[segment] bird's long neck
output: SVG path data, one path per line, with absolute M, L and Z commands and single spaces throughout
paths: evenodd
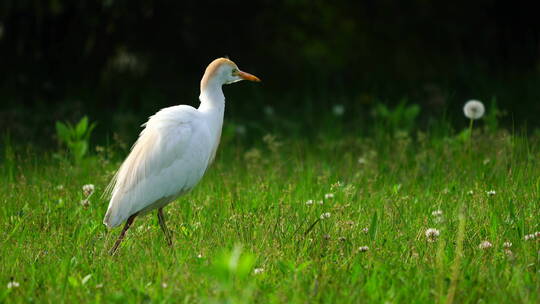
M 207 124 L 211 131 L 218 141 L 221 134 L 221 130 L 223 122 L 225 103 L 225 98 L 223 93 L 221 84 L 210 84 L 201 87 L 201 92 L 199 98 L 201 103 L 198 109 L 201 113 L 205 114 L 207 118 Z

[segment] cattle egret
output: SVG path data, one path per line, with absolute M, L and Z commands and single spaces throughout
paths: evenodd
M 247 80 L 259 82 L 259 78 L 240 70 L 234 62 L 225 58 L 218 58 L 209 64 L 200 83 L 200 106 L 196 109 L 187 105 L 179 105 L 162 109 L 149 118 L 127 158 L 122 164 L 109 185 L 111 197 L 103 223 L 109 228 L 115 227 L 126 221 L 126 223 L 110 253 L 114 254 L 136 216 L 148 213 L 157 208 L 158 221 L 170 246 L 172 242 L 170 232 L 166 227 L 163 211 L 163 207 L 190 190 L 198 183 L 213 160 L 219 144 L 224 114 L 225 100 L 221 85 Z

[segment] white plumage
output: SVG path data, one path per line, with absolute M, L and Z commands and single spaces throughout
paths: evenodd
M 160 210 L 179 196 L 190 190 L 199 182 L 215 155 L 219 142 L 223 120 L 225 99 L 222 90 L 222 85 L 243 80 L 260 81 L 257 77 L 239 70 L 233 62 L 224 58 L 215 59 L 207 68 L 201 82 L 200 105 L 198 109 L 185 105 L 174 106 L 163 109 L 151 116 L 129 154 L 114 177 L 109 186 L 112 193 L 108 208 L 103 223 L 110 228 L 115 227 L 128 220 L 117 242 L 113 248 L 112 253 L 121 241 L 125 232 L 135 216 L 145 214 L 154 209 Z M 167 234 L 162 214 L 158 213 L 162 227 Z

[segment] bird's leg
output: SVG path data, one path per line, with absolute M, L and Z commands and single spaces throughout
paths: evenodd
M 157 213 L 160 226 L 164 233 L 167 240 L 168 245 L 171 246 L 172 246 L 172 239 L 171 232 L 167 227 L 165 222 L 165 218 L 163 212 L 163 208 L 159 208 Z
M 126 222 L 126 223 L 123 229 L 114 245 L 110 251 L 110 255 L 114 255 L 118 247 L 124 238 L 126 232 L 130 227 L 134 220 L 137 215 L 137 213 L 131 215 Z

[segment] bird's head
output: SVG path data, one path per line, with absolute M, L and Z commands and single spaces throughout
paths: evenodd
M 224 84 L 228 84 L 236 82 L 243 80 L 247 80 L 251 81 L 260 82 L 259 78 L 253 75 L 246 72 L 241 71 L 234 62 L 226 58 L 218 58 L 211 62 L 206 69 L 205 73 L 201 81 L 201 90 L 204 90 L 207 86 L 212 85 L 216 85 L 220 86 Z

